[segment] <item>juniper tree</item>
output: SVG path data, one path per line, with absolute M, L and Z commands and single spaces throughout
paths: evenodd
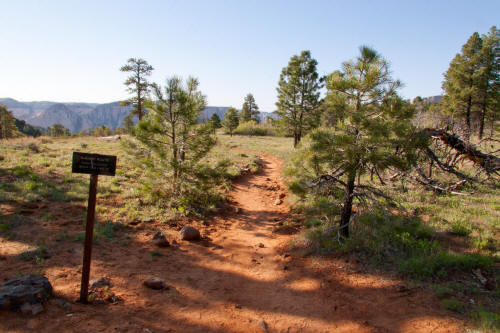
M 155 99 L 146 103 L 148 113 L 131 131 L 131 135 L 136 139 L 125 142 L 129 152 L 133 153 L 136 161 L 146 172 L 146 177 L 142 178 L 143 185 L 142 189 L 151 201 L 158 203 L 168 203 L 179 206 L 195 204 L 203 206 L 216 195 L 215 185 L 219 184 L 221 180 L 221 174 L 217 168 L 211 168 L 201 161 L 214 145 L 216 141 L 211 129 L 207 124 L 199 124 L 198 119 L 201 112 L 206 107 L 206 99 L 198 89 L 198 79 L 188 78 L 185 85 L 180 77 L 173 77 L 168 79 L 164 88 L 158 85 L 153 85 Z
M 289 170 L 296 180 L 290 186 L 295 192 L 305 194 L 311 193 L 315 196 L 327 196 L 333 203 L 341 203 L 340 213 L 339 234 L 349 237 L 349 223 L 351 219 L 353 201 L 365 202 L 384 194 L 370 185 L 360 182 L 361 176 L 367 172 L 379 174 L 389 167 L 405 169 L 409 167 L 414 159 L 415 147 L 422 143 L 415 135 L 415 130 L 410 122 L 413 112 L 410 103 L 401 99 L 396 92 L 401 82 L 392 79 L 388 63 L 376 51 L 364 46 L 360 48 L 360 55 L 355 59 L 344 63 L 341 70 L 331 73 L 326 80 L 327 94 L 325 104 L 330 111 L 337 114 L 338 121 L 335 127 L 321 127 L 312 131 L 308 137 L 308 142 L 295 153 L 293 167 Z
M 7 107 L 3 105 L 0 105 L 0 139 L 4 139 L 16 137 L 21 135 L 16 125 L 16 120 L 11 111 L 8 111 Z
M 144 102 L 150 92 L 150 84 L 147 79 L 151 74 L 154 69 L 146 60 L 139 58 L 129 58 L 126 65 L 123 66 L 119 69 L 124 72 L 130 72 L 132 73 L 127 79 L 124 84 L 127 86 L 127 91 L 132 94 L 134 94 L 134 96 L 127 100 L 122 102 L 121 105 L 124 106 L 132 105 L 131 115 L 137 116 L 140 121 L 145 114 Z
M 309 130 L 318 126 L 320 117 L 320 90 L 322 86 L 322 81 L 319 77 L 316 69 L 317 61 L 311 57 L 310 51 L 302 51 L 300 55 L 294 55 L 290 60 L 287 67 L 283 67 L 277 90 L 278 94 L 277 111 L 274 112 L 280 117 L 279 123 L 283 129 L 292 134 L 294 138 L 294 148 L 299 143 L 303 135 Z
M 240 122 L 254 121 L 258 123 L 260 122 L 259 114 L 260 114 L 258 105 L 256 104 L 255 99 L 253 95 L 249 93 L 245 98 L 244 101 L 240 115 Z
M 471 119 L 473 114 L 477 109 L 479 98 L 479 92 L 478 88 L 481 63 L 481 58 L 480 54 L 482 46 L 482 40 L 476 31 L 462 47 L 461 53 L 457 54 L 451 62 L 449 68 L 444 76 L 443 87 L 445 94 L 443 100 L 444 109 L 455 117 L 465 120 L 466 133 L 465 134 L 466 139 L 469 140 L 471 133 Z
M 223 126 L 228 130 L 231 136 L 232 136 L 233 131 L 238 127 L 239 123 L 238 111 L 234 108 L 233 107 L 229 107 L 226 112 L 225 114 L 225 118 L 223 122 Z

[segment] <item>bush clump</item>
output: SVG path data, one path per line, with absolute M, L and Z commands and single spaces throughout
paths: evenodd
M 248 122 L 243 122 L 239 124 L 237 128 L 233 132 L 233 134 L 241 135 L 258 136 L 277 136 L 276 130 L 272 126 L 267 124 L 257 123 L 254 121 L 246 121 Z

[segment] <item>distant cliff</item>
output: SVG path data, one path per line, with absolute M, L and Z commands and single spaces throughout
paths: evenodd
M 98 126 L 106 126 L 112 129 L 122 126 L 124 117 L 129 113 L 131 106 L 125 107 L 119 106 L 120 102 L 114 102 L 102 104 L 92 103 L 60 103 L 47 101 L 25 102 L 21 102 L 11 98 L 0 98 L 0 104 L 6 105 L 16 118 L 23 120 L 32 125 L 46 128 L 58 123 L 69 129 L 73 133 L 79 132 L 86 129 L 92 129 Z M 223 120 L 228 107 L 216 107 L 208 106 L 202 112 L 200 116 L 201 121 L 208 119 L 215 113 Z M 266 116 L 275 116 L 271 113 L 261 112 L 261 119 L 264 120 Z

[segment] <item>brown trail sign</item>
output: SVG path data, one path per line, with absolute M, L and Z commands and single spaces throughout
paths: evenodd
M 88 287 L 90 271 L 92 246 L 95 211 L 96 197 L 96 193 L 98 178 L 99 174 L 103 175 L 114 176 L 116 169 L 116 156 L 93 154 L 73 152 L 72 172 L 90 174 L 89 198 L 88 200 L 87 217 L 83 261 L 81 287 L 80 294 L 80 300 L 83 304 L 88 302 Z

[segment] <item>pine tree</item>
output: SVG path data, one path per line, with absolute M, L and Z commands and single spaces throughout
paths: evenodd
M 287 67 L 283 67 L 277 89 L 278 95 L 278 101 L 276 104 L 278 110 L 274 112 L 280 117 L 280 125 L 288 132 L 294 135 L 294 148 L 299 143 L 302 137 L 309 130 L 318 126 L 320 117 L 320 90 L 322 86 L 322 81 L 319 77 L 316 69 L 317 61 L 311 57 L 310 51 L 302 51 L 300 55 L 294 55 L 290 60 Z
M 308 137 L 308 143 L 295 153 L 293 167 L 289 170 L 296 180 L 290 187 L 297 193 L 308 193 L 313 188 L 317 189 L 312 195 L 327 196 L 333 203 L 341 203 L 340 216 L 340 233 L 345 237 L 349 237 L 349 224 L 354 200 L 366 201 L 373 196 L 381 195 L 379 191 L 368 185 L 360 183 L 360 176 L 368 171 L 379 173 L 390 167 L 407 169 L 415 158 L 414 148 L 423 142 L 414 137 L 416 130 L 410 122 L 414 110 L 409 103 L 403 100 L 397 95 L 397 89 L 402 85 L 391 77 L 388 63 L 375 51 L 367 47 L 360 47 L 360 54 L 356 59 L 344 63 L 342 69 L 329 75 L 326 80 L 327 93 L 325 106 L 337 114 L 338 121 L 336 127 L 321 127 L 312 131 Z
M 198 204 L 206 208 L 207 200 L 216 196 L 216 187 L 221 181 L 221 173 L 201 161 L 215 144 L 216 140 L 212 133 L 212 129 L 206 124 L 199 124 L 198 120 L 201 112 L 206 106 L 206 99 L 198 89 L 199 84 L 197 79 L 189 78 L 184 85 L 182 78 L 177 77 L 168 78 L 164 89 L 158 85 L 153 85 L 155 100 L 147 102 L 148 114 L 132 129 L 131 134 L 135 139 L 125 143 L 130 153 L 134 155 L 136 163 L 145 170 L 145 175 L 142 179 L 143 184 L 142 191 L 150 201 L 162 204 L 169 203 L 173 206 Z
M 482 40 L 476 31 L 463 46 L 460 54 L 457 54 L 450 64 L 449 68 L 444 76 L 443 88 L 445 92 L 443 103 L 445 110 L 457 117 L 465 119 L 466 130 L 465 137 L 469 140 L 472 128 L 471 123 L 472 114 L 477 110 L 479 99 L 479 93 L 478 88 L 481 60 L 480 54 L 482 46 Z
M 478 83 L 480 115 L 479 124 L 478 137 L 481 141 L 483 135 L 486 118 L 490 118 L 492 123 L 499 118 L 500 112 L 500 31 L 493 25 L 487 35 L 482 35 L 482 47 L 480 53 L 480 60 L 481 66 L 479 72 L 479 78 Z
M 240 122 L 254 121 L 258 123 L 260 122 L 259 114 L 260 114 L 258 105 L 256 104 L 255 99 L 253 95 L 249 93 L 249 94 L 245 97 L 240 116 Z
M 234 108 L 233 107 L 229 107 L 226 112 L 225 114 L 225 118 L 223 122 L 223 126 L 228 130 L 231 136 L 232 136 L 233 131 L 238 127 L 239 123 L 238 111 Z
M 16 137 L 21 135 L 16 125 L 16 120 L 12 113 L 13 112 L 8 111 L 7 107 L 3 105 L 0 105 L 0 139 L 4 139 Z
M 70 130 L 66 128 L 61 124 L 54 124 L 53 126 L 48 128 L 48 132 L 49 136 L 56 137 L 70 136 Z
M 221 120 L 217 113 L 215 113 L 211 116 L 210 120 L 214 128 L 217 129 L 222 127 Z
M 145 59 L 129 58 L 126 65 L 122 66 L 120 70 L 123 72 L 131 72 L 131 74 L 124 83 L 127 87 L 127 91 L 132 94 L 134 94 L 134 96 L 120 104 L 123 106 L 132 105 L 133 107 L 131 114 L 138 117 L 139 121 L 143 118 L 145 114 L 144 102 L 150 92 L 150 84 L 147 79 L 151 74 L 154 69 Z

